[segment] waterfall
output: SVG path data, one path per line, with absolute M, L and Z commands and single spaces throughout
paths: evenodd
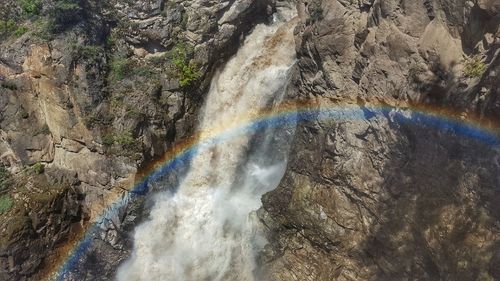
M 286 162 L 276 129 L 268 128 L 255 132 L 247 133 L 200 149 L 190 164 L 190 168 L 176 192 L 163 192 L 156 196 L 148 221 L 138 226 L 134 235 L 134 246 L 131 258 L 120 267 L 117 274 L 117 280 L 176 280 L 255 280 L 255 255 L 266 242 L 260 232 L 255 212 L 261 205 L 260 199 L 263 194 L 275 188 L 283 175 Z M 233 58 L 213 77 L 198 130 L 201 136 L 209 135 L 215 127 L 229 126 L 242 115 L 255 114 L 279 102 L 285 90 L 289 71 L 295 60 L 295 49 L 293 30 L 297 20 L 292 9 L 283 7 L 278 9 L 272 24 L 256 26 Z

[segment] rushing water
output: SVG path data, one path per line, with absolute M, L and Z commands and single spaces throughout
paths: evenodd
M 165 192 L 157 196 L 148 221 L 137 227 L 134 238 L 134 248 L 131 258 L 120 267 L 117 276 L 118 280 L 255 280 L 255 255 L 266 243 L 259 230 L 259 225 L 254 213 L 260 206 L 260 198 L 266 192 L 275 188 L 283 175 L 286 162 L 275 129 L 268 128 L 252 134 L 242 135 L 212 146 L 202 147 L 192 161 L 188 173 L 175 193 Z M 295 47 L 293 39 L 293 30 L 296 21 L 291 10 L 283 8 L 278 11 L 273 24 L 256 26 L 237 53 L 213 79 L 202 114 L 201 122 L 198 129 L 201 135 L 209 135 L 214 127 L 228 126 L 240 116 L 255 113 L 279 102 L 285 90 L 289 71 L 295 60 Z

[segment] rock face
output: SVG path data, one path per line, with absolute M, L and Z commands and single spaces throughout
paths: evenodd
M 6 210 L 0 209 L 2 219 L 0 237 L 0 280 L 41 279 L 38 273 L 51 266 L 50 261 L 44 258 L 92 222 L 111 201 L 127 193 L 137 174 L 145 164 L 161 156 L 178 141 L 191 134 L 196 122 L 196 114 L 214 70 L 238 49 L 240 39 L 256 24 L 267 20 L 274 8 L 272 1 L 173 1 L 155 0 L 131 1 L 53 0 L 29 1 L 3 1 L 0 5 L 2 19 L 0 26 L 0 166 L 8 168 L 12 177 L 9 188 L 0 190 L 0 200 L 7 200 Z M 104 236 L 101 249 L 93 261 L 105 259 L 111 267 L 127 254 L 116 240 Z M 77 278 L 97 278 L 84 272 Z M 112 223 L 121 228 L 121 220 Z M 112 277 L 114 268 L 106 272 Z M 117 236 L 117 230 L 112 228 L 113 235 Z
M 263 270 L 268 280 L 500 280 L 499 192 L 500 150 L 497 143 L 492 145 L 424 122 L 420 116 L 412 111 L 387 114 L 371 111 L 371 105 L 396 106 L 402 108 L 418 105 L 451 109 L 463 118 L 499 120 L 500 18 L 498 1 L 403 1 L 381 0 L 362 1 L 314 0 L 298 4 L 303 23 L 296 30 L 298 62 L 289 99 L 314 104 L 319 108 L 349 105 L 365 112 L 364 120 L 312 120 L 299 123 L 285 177 L 277 189 L 265 195 L 259 215 L 269 231 L 270 244 L 261 257 Z
M 288 169 L 280 186 L 263 197 L 263 207 L 258 214 L 269 231 L 269 244 L 260 259 L 263 273 L 271 280 L 500 280 L 500 191 L 500 147 L 448 130 L 436 129 L 410 110 L 381 114 L 370 109 L 372 105 L 407 107 L 418 105 L 450 109 L 462 119 L 475 118 L 493 126 L 500 120 L 500 38 L 500 6 L 497 0 L 401 0 L 314 0 L 297 2 L 301 22 L 296 30 L 297 62 L 288 99 L 324 108 L 349 105 L 364 111 L 364 120 L 310 120 L 299 123 L 292 147 Z M 115 199 L 126 194 L 147 163 L 153 162 L 177 142 L 191 135 L 197 119 L 197 113 L 214 71 L 237 50 L 240 40 L 255 24 L 267 20 L 274 9 L 274 0 L 205 1 L 157 0 L 121 1 L 74 0 L 4 1 L 0 4 L 0 197 L 0 280 L 40 280 L 53 265 L 64 245 L 75 238 Z M 129 254 L 125 231 L 139 221 L 144 201 L 132 202 L 111 220 L 104 221 L 85 260 L 66 276 L 67 280 L 111 280 L 118 263 Z

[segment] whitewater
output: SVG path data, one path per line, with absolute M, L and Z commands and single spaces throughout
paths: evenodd
M 266 243 L 255 212 L 261 206 L 260 197 L 278 185 L 286 167 L 286 154 L 283 147 L 283 132 L 278 128 L 269 128 L 252 132 L 215 144 L 201 144 L 185 177 L 175 191 L 165 191 L 156 195 L 148 220 L 136 228 L 134 235 L 134 247 L 130 259 L 120 266 L 116 279 L 123 281 L 150 280 L 257 280 L 255 257 Z M 281 7 L 275 15 L 272 24 L 258 24 L 247 37 L 238 51 L 213 78 L 201 115 L 198 131 L 201 139 L 210 135 L 214 128 L 229 127 L 241 115 L 251 115 L 279 104 L 285 92 L 290 70 L 295 60 L 295 47 L 293 33 L 297 20 L 293 9 Z

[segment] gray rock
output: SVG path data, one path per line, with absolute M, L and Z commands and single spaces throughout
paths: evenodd
M 364 120 L 310 120 L 299 123 L 293 143 L 287 170 L 279 187 L 263 197 L 259 216 L 268 229 L 270 243 L 260 258 L 264 279 L 275 280 L 492 280 L 498 278 L 496 253 L 499 249 L 500 241 L 498 235 L 499 203 L 498 143 L 493 145 L 458 134 L 452 130 L 437 129 L 422 121 L 418 115 L 409 111 L 378 113 L 367 109 L 372 105 L 410 107 L 415 104 L 449 108 L 461 112 L 463 118 L 474 118 L 478 115 L 498 121 L 499 78 L 490 76 L 500 67 L 497 55 L 486 56 L 485 63 L 487 70 L 473 82 L 463 75 L 464 56 L 498 54 L 498 45 L 475 49 L 475 35 L 483 36 L 485 25 L 498 40 L 499 16 L 492 3 L 456 1 L 357 1 L 359 5 L 352 5 L 351 1 L 322 0 L 306 3 L 309 17 L 297 28 L 298 64 L 288 99 L 316 102 L 323 108 L 348 106 L 356 108 L 365 115 Z

